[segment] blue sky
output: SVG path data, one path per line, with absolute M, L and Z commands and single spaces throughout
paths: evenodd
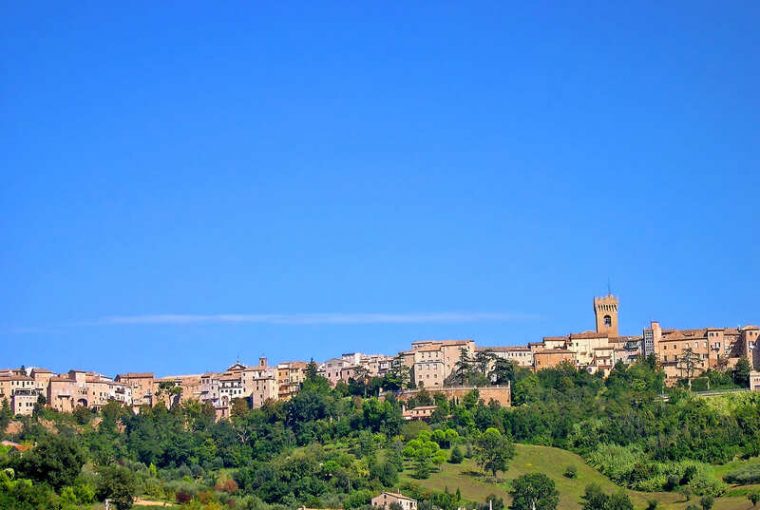
M 0 17 L 0 366 L 41 365 L 60 371 L 75 367 L 105 371 L 152 370 L 162 374 L 221 369 L 236 358 L 324 358 L 350 350 L 393 353 L 419 338 L 474 338 L 480 343 L 510 345 L 593 327 L 592 296 L 606 293 L 608 281 L 621 299 L 621 332 L 635 335 L 653 318 L 667 327 L 735 326 L 759 321 L 760 223 L 758 196 L 760 177 L 760 5 L 756 2 L 602 2 L 316 2 L 224 3 L 2 2 Z

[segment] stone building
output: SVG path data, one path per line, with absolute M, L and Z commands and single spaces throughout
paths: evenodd
M 546 349 L 538 351 L 533 354 L 535 371 L 555 367 L 563 363 L 569 363 L 575 365 L 574 353 L 567 349 L 562 349 L 557 348 L 553 349 Z
M 277 373 L 278 399 L 283 400 L 288 400 L 294 396 L 300 389 L 303 382 L 305 380 L 308 363 L 300 361 L 292 361 L 277 364 Z
M 444 385 L 446 378 L 453 373 L 463 353 L 471 359 L 476 353 L 476 346 L 474 341 L 470 339 L 463 340 L 420 340 L 412 343 L 414 381 L 416 385 L 424 387 L 440 387 Z
M 491 352 L 494 356 L 514 362 L 516 366 L 525 367 L 529 368 L 533 366 L 533 354 L 528 346 L 499 346 L 495 347 L 478 347 L 476 352 Z
M 660 362 L 668 379 L 699 376 L 708 369 L 724 370 L 733 368 L 741 356 L 746 356 L 757 368 L 757 361 L 752 357 L 757 355 L 755 351 L 760 330 L 757 326 L 747 326 L 739 328 L 717 328 L 713 327 L 694 329 L 664 329 L 654 320 L 644 332 L 644 338 L 651 338 L 654 353 Z
M 371 499 L 371 506 L 382 509 L 388 509 L 395 503 L 399 504 L 403 510 L 417 510 L 417 501 L 411 498 L 405 496 L 400 493 L 382 492 L 381 494 Z
M 619 336 L 618 327 L 618 309 L 619 303 L 618 298 L 610 294 L 606 296 L 594 298 L 594 309 L 597 333 L 606 333 L 608 337 L 615 337 Z
M 154 373 L 150 372 L 143 372 L 137 373 L 133 372 L 131 373 L 120 374 L 116 376 L 115 381 L 123 384 L 127 386 L 131 389 L 132 397 L 132 405 L 135 410 L 142 406 L 154 406 L 154 397 L 157 387 Z

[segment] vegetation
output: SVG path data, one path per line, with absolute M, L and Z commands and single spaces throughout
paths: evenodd
M 142 500 L 165 501 L 195 510 L 224 508 L 275 510 L 300 507 L 366 508 L 372 496 L 382 490 L 399 488 L 420 500 L 420 509 L 484 506 L 490 500 L 496 509 L 510 501 L 513 508 L 575 508 L 592 504 L 610 510 L 651 507 L 650 499 L 667 508 L 676 504 L 728 510 L 745 510 L 755 488 L 758 463 L 743 460 L 760 454 L 760 396 L 747 393 L 724 398 L 701 398 L 682 388 L 667 389 L 667 400 L 661 398 L 663 376 L 654 359 L 646 359 L 628 367 L 617 365 L 606 380 L 566 365 L 533 373 L 506 362 L 484 357 L 462 360 L 455 375 L 461 383 L 513 383 L 513 409 L 480 401 L 477 389 L 456 402 L 420 390 L 407 406 L 436 405 L 431 422 L 404 422 L 392 391 L 409 384 L 408 374 L 398 363 L 384 379 L 361 377 L 332 389 L 312 366 L 300 392 L 288 402 L 268 402 L 260 409 L 250 409 L 245 401 L 236 401 L 230 420 L 215 421 L 213 409 L 196 402 L 184 402 L 171 408 L 145 408 L 137 415 L 113 402 L 97 412 L 84 409 L 65 416 L 39 406 L 8 439 L 34 447 L 26 452 L 0 448 L 0 509 L 89 508 L 108 497 L 118 509 L 127 509 Z M 739 498 L 744 508 L 722 506 Z M 174 395 L 176 388 L 168 385 L 160 390 Z M 386 389 L 386 399 L 375 397 L 380 388 Z M 0 409 L 0 418 L 8 422 L 7 411 Z

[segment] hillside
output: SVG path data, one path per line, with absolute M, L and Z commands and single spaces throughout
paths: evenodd
M 581 457 L 568 451 L 552 447 L 518 444 L 516 456 L 512 461 L 506 474 L 500 475 L 500 483 L 495 483 L 485 476 L 472 460 L 467 459 L 461 465 L 444 464 L 440 472 L 432 474 L 428 480 L 417 480 L 410 477 L 408 471 L 402 474 L 402 481 L 417 484 L 427 489 L 455 491 L 458 487 L 465 499 L 473 501 L 484 501 L 490 493 L 508 500 L 509 482 L 517 477 L 530 472 L 542 472 L 554 480 L 560 493 L 559 510 L 575 510 L 581 508 L 580 499 L 586 486 L 591 483 L 597 483 L 606 491 L 611 492 L 619 490 L 619 486 L 585 463 Z M 649 499 L 657 499 L 662 509 L 682 510 L 689 504 L 698 504 L 697 497 L 687 504 L 681 494 L 664 492 L 654 493 L 645 493 L 627 490 L 636 508 L 645 508 Z M 714 510 L 748 510 L 752 507 L 746 498 L 742 497 L 723 497 L 716 499 Z M 577 475 L 575 479 L 570 479 L 564 476 L 565 469 L 571 465 L 576 467 Z

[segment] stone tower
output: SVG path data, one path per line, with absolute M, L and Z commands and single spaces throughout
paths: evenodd
M 618 298 L 610 294 L 606 296 L 594 298 L 594 308 L 596 323 L 596 333 L 607 333 L 609 337 L 615 337 L 619 336 L 618 325 Z

